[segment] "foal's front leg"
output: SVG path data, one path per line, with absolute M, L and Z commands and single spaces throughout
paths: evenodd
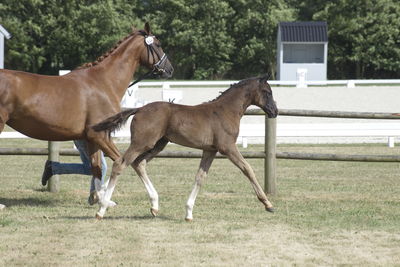
M 139 154 L 139 153 L 134 151 L 131 145 L 123 156 L 116 160 L 113 164 L 111 175 L 110 179 L 109 179 L 107 187 L 104 193 L 99 202 L 100 209 L 96 214 L 96 219 L 102 219 L 108 207 L 114 206 L 114 202 L 111 201 L 111 198 L 116 185 L 118 176 L 122 173 L 122 171 L 134 161 Z
M 270 201 L 268 200 L 266 195 L 256 179 L 253 169 L 251 167 L 238 150 L 235 144 L 233 144 L 231 148 L 223 153 L 247 176 L 250 181 L 255 192 L 259 200 L 259 201 L 263 203 L 267 211 L 272 212 L 273 212 L 273 207 Z
M 194 186 L 187 202 L 186 207 L 186 215 L 185 220 L 189 222 L 193 220 L 193 216 L 192 213 L 196 198 L 200 190 L 202 184 L 202 180 L 205 178 L 212 163 L 215 157 L 216 153 L 216 151 L 203 151 L 202 159 L 201 160 L 199 169 L 196 175 Z

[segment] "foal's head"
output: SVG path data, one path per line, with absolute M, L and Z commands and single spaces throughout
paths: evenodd
M 146 66 L 153 70 L 153 73 L 158 75 L 162 78 L 167 78 L 171 77 L 174 70 L 168 58 L 161 48 L 161 44 L 159 40 L 153 35 L 151 33 L 150 27 L 148 23 L 145 24 L 145 29 L 140 31 L 144 38 L 143 44 L 146 48 L 140 57 L 141 64 Z
M 257 106 L 259 107 L 266 113 L 269 118 L 273 118 L 277 117 L 278 113 L 278 110 L 275 102 L 273 97 L 272 90 L 270 86 L 267 81 L 267 77 L 265 76 L 266 77 L 261 77 L 255 80 L 255 83 L 254 88 L 255 92 L 252 104 Z

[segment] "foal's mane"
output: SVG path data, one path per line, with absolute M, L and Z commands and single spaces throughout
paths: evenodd
M 128 35 L 120 40 L 115 44 L 113 48 L 112 48 L 101 56 L 96 59 L 95 61 L 86 63 L 76 68 L 77 69 L 82 69 L 89 68 L 98 64 L 101 62 L 110 55 L 125 41 L 132 36 L 136 35 L 140 35 L 145 36 L 146 34 L 147 33 L 143 30 L 136 30 L 138 31 L 133 31 Z
M 235 89 L 239 87 L 241 87 L 245 85 L 245 83 L 249 82 L 251 80 L 258 79 L 258 77 L 256 78 L 250 78 L 242 80 L 237 83 L 233 84 L 227 89 L 224 91 L 220 92 L 220 96 L 219 94 L 215 99 L 209 101 L 209 102 L 213 102 L 218 100 L 219 99 L 223 96 Z

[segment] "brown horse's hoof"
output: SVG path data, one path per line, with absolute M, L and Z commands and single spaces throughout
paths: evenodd
M 185 217 L 185 221 L 188 222 L 192 222 L 193 220 L 194 219 L 186 218 Z
M 274 213 L 274 208 L 272 207 L 266 207 L 266 211 L 273 213 Z
M 103 219 L 103 215 L 102 217 L 99 213 L 96 213 L 96 219 L 98 220 L 102 220 Z
M 159 211 L 157 209 L 151 208 L 150 210 L 153 217 L 156 217 L 157 216 Z

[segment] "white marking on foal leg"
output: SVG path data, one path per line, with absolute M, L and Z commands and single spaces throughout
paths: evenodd
M 193 214 L 192 216 L 193 209 L 195 202 L 197 196 L 200 190 L 201 185 L 200 187 L 199 181 L 195 180 L 194 186 L 188 200 L 186 204 L 186 215 L 185 220 L 188 221 L 192 221 L 193 219 Z
M 159 208 L 159 197 L 157 192 L 147 174 L 146 169 L 146 160 L 142 160 L 139 164 L 135 165 L 135 164 L 132 165 L 142 181 L 148 193 L 151 204 L 151 210 L 150 210 L 153 216 L 156 216 L 158 212 Z
M 146 190 L 148 191 L 149 197 L 151 204 L 151 212 L 153 216 L 156 216 L 158 212 L 159 208 L 159 198 L 158 194 L 153 185 L 149 179 L 144 179 L 146 180 L 141 179 L 144 183 Z
M 194 186 L 187 202 L 186 207 L 186 216 L 185 220 L 188 221 L 192 221 L 193 217 L 192 213 L 196 198 L 199 192 L 201 187 L 202 181 L 207 175 L 207 173 L 211 165 L 216 153 L 216 151 L 203 151 L 202 159 L 201 160 L 199 169 L 196 175 Z

